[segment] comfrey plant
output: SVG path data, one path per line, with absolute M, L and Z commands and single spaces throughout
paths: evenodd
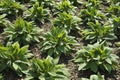
M 87 6 L 85 7 L 95 7 L 93 8 L 99 9 L 100 5 L 102 2 L 101 0 L 88 0 L 85 5 Z
M 88 0 L 84 5 L 85 8 L 80 11 L 80 17 L 82 18 L 84 26 L 85 25 L 86 26 L 88 22 L 94 22 L 94 23 L 98 21 L 98 22 L 103 23 L 104 23 L 105 19 L 106 21 L 106 16 L 103 12 L 99 10 L 101 2 L 103 1 L 99 0 Z
M 64 0 L 60 1 L 61 2 L 57 5 L 59 5 L 56 9 L 56 10 L 58 13 L 61 12 L 66 12 L 72 14 L 73 14 L 74 11 L 75 13 L 75 7 L 71 4 L 69 0 Z
M 9 26 L 10 27 L 5 28 L 4 33 L 5 34 L 7 35 L 7 39 L 8 41 L 13 43 L 14 42 L 18 41 L 19 42 L 21 46 L 29 44 L 31 44 L 31 42 L 39 42 L 40 35 L 39 37 L 39 35 L 41 31 L 41 29 L 33 25 L 33 23 L 29 22 L 26 21 L 21 18 L 18 18 L 13 25 Z
M 46 7 L 44 10 L 43 5 L 40 5 L 39 2 L 35 2 L 35 4 L 28 10 L 24 12 L 24 14 L 25 18 L 31 20 L 35 22 L 41 22 L 39 23 L 43 24 L 47 21 L 49 21 L 50 17 L 50 12 Z
M 0 2 L 0 6 L 1 8 L 0 13 L 5 14 L 7 14 L 8 18 L 9 16 L 12 17 L 10 16 L 15 17 L 19 15 L 23 12 L 24 8 L 24 6 L 14 0 L 3 0 Z
M 100 71 L 109 71 L 107 72 L 111 73 L 111 71 L 116 70 L 118 67 L 118 58 L 119 58 L 116 54 L 112 53 L 112 48 L 109 47 L 104 45 L 104 43 L 103 41 L 100 45 L 100 43 L 96 43 L 93 45 L 89 45 L 78 51 L 77 54 L 76 58 L 74 59 L 75 61 L 78 65 L 78 70 L 85 70 L 89 69 L 94 72 L 96 73 Z
M 6 46 L 2 46 L 1 44 L 0 49 L 0 72 L 5 71 L 9 69 L 13 71 L 17 74 L 19 75 L 17 76 L 22 76 L 22 74 L 25 74 L 27 72 L 29 64 L 29 60 L 28 59 L 33 56 L 29 51 L 28 48 L 28 46 L 24 46 L 20 48 L 19 42 L 18 44 L 17 42 L 13 44 L 9 44 Z
M 82 30 L 83 39 L 87 40 L 89 43 L 101 42 L 105 40 L 108 41 L 110 41 L 116 39 L 116 36 L 114 34 L 113 27 L 107 26 L 105 26 L 98 22 L 94 23 L 93 22 L 89 22 L 88 24 L 89 28 L 88 29 Z
M 110 16 L 114 16 L 112 15 L 119 17 L 120 15 L 120 3 L 118 4 L 111 4 L 109 8 L 108 7 L 108 12 Z
M 0 26 L 4 28 L 8 26 L 9 23 L 10 25 L 10 21 L 6 18 L 6 14 L 2 14 L 1 16 L 0 14 Z
M 71 30 L 72 29 L 73 30 L 77 28 L 78 28 L 79 24 L 81 23 L 81 19 L 76 16 L 70 14 L 65 12 L 58 14 L 58 18 L 57 16 L 53 21 L 53 25 L 59 28 L 63 28 L 64 27 L 69 33 Z
M 50 9 L 54 8 L 55 4 L 54 6 L 55 2 L 54 0 L 31 0 L 31 2 L 36 3 L 34 2 L 39 2 L 39 4 L 44 6 L 44 8 L 49 8 Z
M 32 62 L 31 67 L 26 78 L 24 79 L 27 80 L 69 80 L 70 73 L 69 75 L 68 70 L 68 69 L 64 67 L 66 66 L 62 64 L 58 64 L 54 63 L 54 59 L 52 57 L 48 56 L 47 58 L 42 60 L 40 59 L 32 59 L 31 64 Z
M 93 23 L 98 22 L 103 23 L 103 21 L 104 21 L 106 17 L 105 14 L 100 11 L 94 7 L 87 7 L 86 9 L 82 9 L 80 13 L 80 18 L 81 18 L 83 23 L 85 24 L 83 25 L 87 25 L 88 22 L 95 22 Z
M 0 32 L 3 32 L 3 29 L 9 26 L 10 25 L 10 21 L 6 18 L 5 19 L 6 15 L 7 14 L 4 14 L 0 15 Z
M 116 38 L 120 39 L 120 17 L 113 17 L 113 22 L 114 34 L 118 37 Z
M 67 34 L 65 29 L 60 29 L 56 27 L 53 27 L 51 31 L 46 33 L 45 35 L 44 33 L 43 40 L 44 38 L 42 45 L 41 44 L 42 48 L 42 51 L 46 53 L 51 56 L 56 57 L 54 58 L 59 57 L 63 54 L 68 55 L 70 55 L 70 51 L 74 49 L 74 46 L 77 42 L 73 39 L 75 38 L 71 36 L 67 36 L 69 35 Z

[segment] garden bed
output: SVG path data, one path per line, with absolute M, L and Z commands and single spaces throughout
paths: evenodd
M 106 0 L 100 1 L 102 0 L 1 0 L 0 3 L 0 80 L 120 80 L 120 0 Z

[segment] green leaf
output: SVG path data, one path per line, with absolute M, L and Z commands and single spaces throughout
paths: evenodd
M 27 77 L 23 80 L 30 80 L 34 78 L 31 76 L 25 76 Z
M 42 80 L 46 80 L 44 76 L 39 76 L 39 79 Z
M 14 63 L 12 64 L 14 69 L 17 71 L 19 67 L 18 64 Z
M 35 41 L 40 42 L 38 38 L 39 37 L 34 37 Z
M 2 74 L 0 74 L 0 80 L 4 80 L 4 78 Z
M 90 79 L 84 78 L 79 79 L 82 80 L 88 80 Z
M 78 58 L 73 61 L 77 62 L 83 62 L 83 59 L 82 58 Z
M 82 70 L 85 66 L 86 68 L 87 63 L 83 62 L 85 63 L 82 63 L 78 64 L 79 68 L 78 66 L 78 70 Z
M 107 63 L 112 64 L 111 60 L 112 59 L 109 58 L 105 59 Z
M 55 60 L 53 60 L 55 64 L 58 64 L 60 58 L 59 54 L 56 58 L 53 59 Z
M 94 62 L 91 62 L 93 63 L 89 63 L 91 64 L 87 66 L 90 66 L 91 70 L 96 73 L 98 71 L 98 67 L 99 65 Z
M 29 53 L 24 57 L 29 58 L 30 58 L 34 56 L 33 54 Z
M 98 76 L 96 75 L 91 75 L 90 78 L 90 80 L 99 80 Z
M 105 69 L 110 73 L 112 69 L 111 67 L 112 66 L 108 64 L 104 64 Z
M 54 77 L 58 75 L 54 72 L 48 72 L 48 74 Z
M 5 64 L 0 64 L 0 72 L 1 72 L 7 68 L 8 66 Z
M 28 47 L 30 46 L 23 46 L 20 51 L 21 54 L 25 54 L 28 50 Z

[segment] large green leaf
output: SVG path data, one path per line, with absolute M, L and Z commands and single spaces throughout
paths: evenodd
M 85 63 L 80 63 L 79 66 L 78 70 L 82 70 L 85 66 L 86 68 L 87 63 L 83 62 Z

